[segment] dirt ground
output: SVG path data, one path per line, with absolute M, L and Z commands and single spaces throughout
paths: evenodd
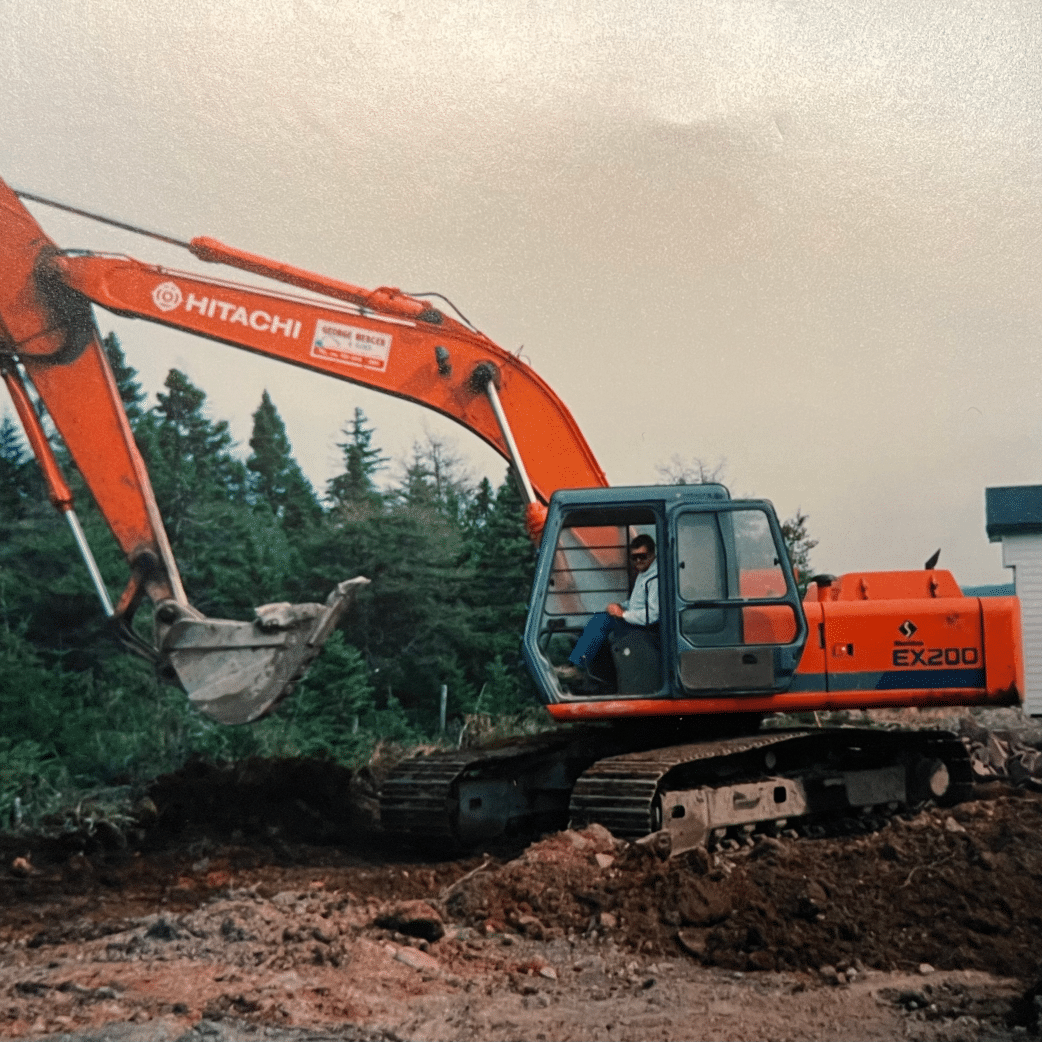
M 1042 795 L 998 782 L 978 786 L 976 799 L 951 810 L 932 809 L 866 834 L 818 839 L 763 839 L 754 846 L 722 853 L 693 852 L 664 862 L 646 847 L 618 842 L 599 827 L 547 836 L 525 849 L 503 849 L 463 860 L 432 860 L 386 846 L 372 829 L 370 781 L 324 765 L 287 762 L 216 768 L 198 764 L 156 783 L 131 826 L 92 821 L 43 836 L 0 835 L 0 1037 L 138 1042 L 355 1039 L 359 1040 L 830 1039 L 1010 1039 L 1036 1034 L 1042 904 Z

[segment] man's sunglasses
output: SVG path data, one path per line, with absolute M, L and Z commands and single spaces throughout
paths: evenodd
M 646 552 L 634 552 L 630 554 L 630 560 L 636 562 L 647 560 L 650 556 L 650 554 Z

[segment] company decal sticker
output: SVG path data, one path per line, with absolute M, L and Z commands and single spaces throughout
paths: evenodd
M 909 668 L 941 668 L 959 666 L 977 666 L 980 661 L 980 649 L 976 647 L 927 647 L 924 641 L 912 639 L 919 629 L 913 621 L 907 619 L 897 628 L 904 640 L 895 639 L 892 654 L 892 666 Z
M 159 311 L 166 313 L 182 310 L 188 314 L 229 324 L 238 324 L 258 332 L 267 332 L 293 339 L 299 338 L 301 322 L 290 317 L 284 317 L 260 308 L 249 310 L 243 305 L 209 296 L 198 296 L 190 291 L 186 299 L 181 289 L 173 281 L 166 281 L 153 288 L 152 301 Z
M 359 367 L 374 371 L 382 372 L 386 370 L 392 342 L 391 335 L 346 325 L 322 319 L 316 323 L 310 351 L 312 357 L 345 365 Z

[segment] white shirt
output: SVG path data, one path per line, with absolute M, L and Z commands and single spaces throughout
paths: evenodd
M 659 621 L 659 602 L 657 564 L 656 559 L 645 572 L 638 573 L 630 597 L 624 604 L 623 620 L 635 626 L 649 626 Z

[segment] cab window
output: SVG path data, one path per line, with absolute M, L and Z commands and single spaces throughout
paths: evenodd
M 785 644 L 794 640 L 799 626 L 791 603 L 746 604 L 750 601 L 781 601 L 787 594 L 785 574 L 778 556 L 785 551 L 776 546 L 767 516 L 759 509 L 712 512 L 690 512 L 679 516 L 677 524 L 677 588 L 680 600 L 679 627 L 683 640 L 694 647 L 713 647 L 758 644 Z

